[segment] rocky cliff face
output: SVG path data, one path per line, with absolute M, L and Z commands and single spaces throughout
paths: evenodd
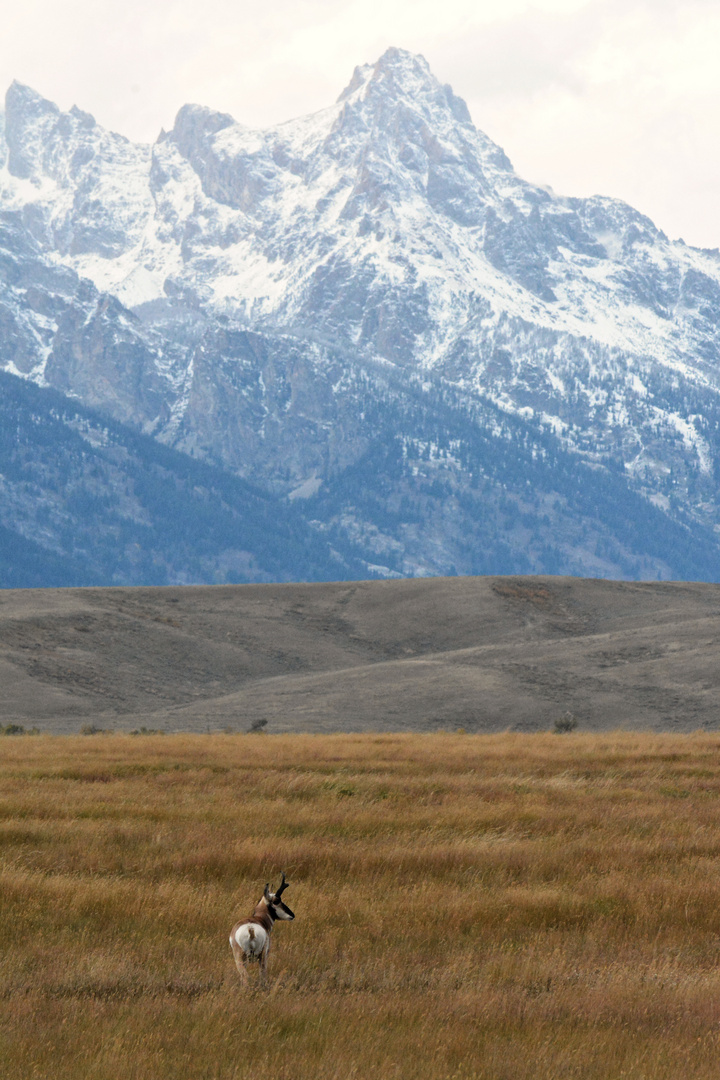
M 518 178 L 503 151 L 473 126 L 464 103 L 435 79 L 422 58 L 391 48 L 376 64 L 358 68 L 336 104 L 313 116 L 256 132 L 200 106 L 185 106 L 153 146 L 135 146 L 75 108 L 67 114 L 17 83 L 8 90 L 0 187 L 2 367 L 73 396 L 180 449 L 225 467 L 304 508 L 315 530 L 359 544 L 378 573 L 559 571 L 607 576 L 717 576 L 719 512 L 716 478 L 720 436 L 720 254 L 671 242 L 650 220 L 615 199 L 564 199 Z

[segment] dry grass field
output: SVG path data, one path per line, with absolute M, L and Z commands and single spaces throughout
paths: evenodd
M 275 1080 L 551 1080 L 664 1080 L 717 1078 L 720 1046 L 720 737 L 712 735 L 234 735 L 3 737 L 0 741 L 1 918 L 0 983 L 0 1075 L 6 1080 L 218 1080 L 270 1076 Z M 228 944 L 228 931 L 284 868 L 292 884 L 284 896 L 298 917 L 275 929 L 267 989 L 241 990 Z

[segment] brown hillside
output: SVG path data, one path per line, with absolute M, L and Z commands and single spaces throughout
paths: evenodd
M 468 731 L 543 730 L 569 710 L 584 730 L 626 729 L 689 730 L 720 727 L 720 585 L 681 583 L 634 583 L 549 577 L 420 579 L 382 582 L 151 588 L 12 590 L 0 591 L 0 711 L 3 721 L 38 726 L 42 731 L 70 732 L 90 723 L 123 731 L 144 726 L 170 730 L 247 729 L 265 719 L 267 732 L 464 729 Z

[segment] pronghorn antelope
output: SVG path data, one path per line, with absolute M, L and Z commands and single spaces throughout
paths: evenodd
M 230 943 L 237 968 L 244 984 L 248 981 L 246 966 L 249 961 L 259 960 L 260 978 L 263 983 L 266 975 L 271 933 L 276 920 L 294 920 L 294 914 L 281 899 L 282 894 L 288 885 L 283 871 L 281 884 L 275 893 L 271 893 L 266 883 L 263 896 L 256 906 L 252 916 L 237 923 L 231 931 Z

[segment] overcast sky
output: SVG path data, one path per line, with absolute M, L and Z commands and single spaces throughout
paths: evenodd
M 651 217 L 670 235 L 700 246 L 720 247 L 720 0 L 334 0 L 158 0 L 148 9 L 146 0 L 5 0 L 0 33 L 0 87 L 18 78 L 67 109 L 73 104 L 93 113 L 100 123 L 135 140 L 154 140 L 161 127 L 170 128 L 179 106 L 189 101 L 221 109 L 248 125 L 263 126 L 322 108 L 332 102 L 350 79 L 354 65 L 374 61 L 391 44 L 424 54 L 437 76 L 467 101 L 475 124 L 503 147 L 522 176 L 568 195 L 606 194 L 622 198 Z

